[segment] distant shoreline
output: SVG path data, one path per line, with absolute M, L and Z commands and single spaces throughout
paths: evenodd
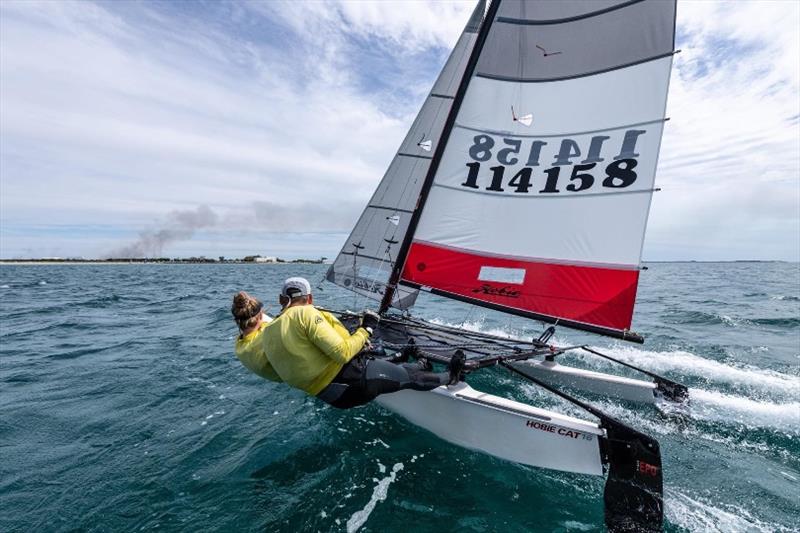
M 36 265 L 131 265 L 135 264 L 158 265 L 254 265 L 262 266 L 269 265 L 325 264 L 331 263 L 314 260 L 301 260 L 274 262 L 260 262 L 239 260 L 213 261 L 189 260 L 154 261 L 144 260 L 137 260 L 133 261 L 125 260 L 34 260 L 29 259 L 19 260 L 15 260 L 1 259 L 0 265 L 23 265 L 27 266 Z
M 262 266 L 271 265 L 325 264 L 330 265 L 331 261 L 307 260 L 303 259 L 295 260 L 287 260 L 271 262 L 262 262 L 239 260 L 227 260 L 223 261 L 213 260 L 194 260 L 190 259 L 156 260 L 74 260 L 0 259 L 0 266 L 7 265 L 20 265 L 24 266 L 43 265 L 130 265 L 135 264 L 158 265 L 254 265 Z M 643 261 L 642 264 L 696 263 L 700 264 L 719 263 L 796 263 L 798 261 L 778 260 L 670 260 L 668 261 Z

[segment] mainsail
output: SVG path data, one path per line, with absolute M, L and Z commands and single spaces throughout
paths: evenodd
M 348 280 L 361 292 L 386 292 L 382 306 L 408 307 L 420 288 L 451 298 L 531 318 L 633 340 L 642 338 L 630 332 L 642 251 L 664 121 L 675 34 L 675 2 L 668 0 L 493 0 L 476 38 L 459 41 L 457 68 L 449 63 L 442 75 L 458 71 L 462 79 L 448 84 L 447 98 L 434 112 L 436 86 L 383 181 L 328 276 L 346 287 Z M 390 262 L 395 267 L 387 283 L 374 269 Z M 420 146 L 433 131 L 432 153 Z M 391 227 L 374 221 L 399 215 Z M 468 32 L 483 9 L 480 5 L 469 24 Z M 348 263 L 368 241 L 360 259 Z M 382 209 L 390 196 L 396 200 L 386 209 Z
M 477 6 L 438 78 L 378 187 L 327 274 L 329 281 L 373 299 L 382 301 L 390 275 L 394 269 L 403 240 L 407 234 L 411 217 L 417 207 L 423 183 L 431 165 L 433 152 L 442 139 L 442 132 L 474 46 L 485 9 L 485 0 L 481 0 Z M 418 291 L 414 288 L 397 288 L 392 294 L 391 306 L 404 310 L 414 304 Z

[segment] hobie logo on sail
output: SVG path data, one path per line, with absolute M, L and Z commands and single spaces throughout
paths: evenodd
M 484 284 L 479 287 L 472 290 L 473 293 L 477 293 L 490 295 L 497 296 L 502 296 L 514 298 L 518 298 L 520 295 L 520 290 L 515 289 L 512 287 L 495 287 L 488 284 Z
M 583 149 L 574 138 L 563 138 L 557 144 L 551 141 L 490 135 L 486 132 L 473 136 L 467 152 L 472 162 L 466 163 L 467 174 L 460 187 L 496 192 L 508 192 L 522 194 L 555 194 L 607 189 L 623 189 L 632 185 L 637 179 L 636 168 L 640 154 L 636 152 L 637 140 L 648 131 L 641 129 L 628 129 L 614 147 L 609 148 L 611 135 L 593 135 Z M 534 174 L 534 168 L 546 164 L 542 153 L 548 146 L 553 150 L 551 167 Z M 563 166 L 572 166 L 571 174 L 562 173 Z M 609 161 L 603 167 L 597 165 Z

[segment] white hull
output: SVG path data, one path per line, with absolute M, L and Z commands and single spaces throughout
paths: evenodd
M 516 367 L 550 385 L 571 387 L 585 391 L 596 393 L 611 398 L 616 398 L 636 402 L 654 404 L 658 398 L 656 391 L 657 387 L 655 383 L 580 369 L 559 364 L 553 361 L 536 361 L 531 360 L 515 364 Z
M 402 416 L 414 424 L 430 431 L 445 440 L 463 447 L 483 452 L 496 457 L 532 466 L 588 474 L 601 475 L 603 471 L 598 437 L 605 433 L 597 424 L 480 392 L 463 382 L 451 387 L 441 387 L 429 392 L 405 391 L 379 396 L 375 401 Z

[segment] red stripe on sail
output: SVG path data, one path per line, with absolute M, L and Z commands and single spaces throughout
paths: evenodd
M 630 328 L 635 300 L 639 271 L 538 262 L 485 256 L 472 252 L 444 248 L 426 243 L 414 242 L 410 249 L 402 276 L 403 280 L 498 305 L 620 330 Z M 521 278 L 524 269 L 524 278 L 521 283 L 480 280 L 481 268 L 510 269 Z

